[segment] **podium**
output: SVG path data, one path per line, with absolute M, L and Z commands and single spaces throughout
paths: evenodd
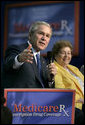
M 15 124 L 74 124 L 75 105 L 75 90 L 65 89 L 4 89 L 4 95 L 6 99 L 6 101 L 5 105 L 7 105 L 11 110 L 13 115 L 13 119 L 12 123 Z

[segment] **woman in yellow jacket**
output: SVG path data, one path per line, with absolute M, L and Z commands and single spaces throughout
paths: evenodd
M 72 58 L 72 54 L 73 48 L 70 42 L 70 41 L 61 40 L 61 41 L 56 42 L 54 46 L 53 47 L 52 51 L 54 59 L 54 63 L 55 63 L 57 69 L 57 73 L 55 77 L 55 88 L 61 88 L 70 89 L 74 89 L 76 93 L 75 96 L 75 107 L 80 111 L 82 111 L 82 106 L 84 102 L 84 77 L 82 73 L 80 72 L 78 68 L 74 66 L 69 64 Z

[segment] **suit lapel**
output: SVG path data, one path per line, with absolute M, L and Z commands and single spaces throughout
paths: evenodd
M 64 75 L 66 72 L 67 77 L 71 79 L 73 82 L 74 80 L 74 82 L 76 85 L 80 90 L 82 93 L 82 90 L 80 84 L 78 84 L 78 80 L 72 75 L 67 71 L 63 69 L 64 71 Z M 74 71 L 73 70 L 69 68 L 73 73 Z
M 77 87 L 78 85 L 78 87 L 81 91 L 82 93 L 82 90 L 80 84 L 78 84 L 78 83 L 74 76 L 73 76 L 69 73 L 68 72 L 68 77 L 74 81 L 76 85 Z M 71 68 L 70 70 L 75 74 L 76 74 Z
M 32 63 L 33 69 L 35 73 L 36 78 L 41 82 L 38 71 L 37 66 L 34 58 L 33 61 L 33 65 Z
M 37 66 L 34 58 L 33 63 L 33 65 L 32 63 L 35 74 L 36 78 L 38 79 L 42 86 L 43 87 L 42 83 L 43 85 L 44 83 L 44 87 L 45 85 L 44 80 L 46 77 L 45 73 L 46 75 L 45 71 L 46 67 L 45 66 L 45 62 L 42 57 L 40 58 L 41 62 L 42 72 L 41 70 L 42 77 L 42 81 L 41 79 L 38 72 Z
M 55 61 L 56 66 L 60 68 L 62 73 L 63 74 L 65 74 L 63 75 L 69 78 L 73 81 L 74 81 L 74 82 L 78 88 L 79 88 L 82 93 L 83 93 L 81 88 L 80 83 L 79 85 L 77 79 L 73 76 L 61 66 L 57 63 Z M 72 68 L 71 69 L 69 65 L 68 68 L 69 69 L 74 73 L 77 75 L 76 72 L 74 72 Z

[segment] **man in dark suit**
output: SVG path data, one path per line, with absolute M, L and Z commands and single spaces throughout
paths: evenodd
M 40 73 L 38 67 L 39 65 L 36 57 L 37 53 L 39 56 L 40 54 L 40 51 L 45 49 L 48 45 L 52 34 L 52 30 L 49 24 L 45 22 L 41 21 L 40 21 L 33 23 L 29 30 L 29 41 L 27 41 L 27 43 L 17 46 L 18 45 L 13 45 L 8 48 L 5 55 L 4 68 L 4 72 L 5 70 L 3 77 L 4 75 L 2 82 L 3 80 L 2 84 L 3 84 L 5 88 L 49 88 L 49 84 L 51 81 L 53 85 L 54 80 L 54 76 L 55 76 L 57 71 L 53 62 L 49 66 L 48 71 L 47 69 L 45 60 L 40 56 L 41 66 Z M 50 79 L 50 75 L 51 73 L 53 77 L 51 78 Z

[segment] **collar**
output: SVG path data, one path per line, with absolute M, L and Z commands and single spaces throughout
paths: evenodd
M 39 52 L 35 52 L 37 51 L 32 47 L 32 50 L 35 57 L 38 53 L 40 56 L 40 50 Z M 27 41 L 28 45 L 31 44 L 29 40 Z

